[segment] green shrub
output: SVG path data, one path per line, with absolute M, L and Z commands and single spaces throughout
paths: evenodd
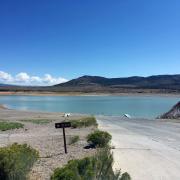
M 70 123 L 71 121 L 71 126 L 74 128 L 79 128 L 91 126 L 97 126 L 97 122 L 95 117 L 85 117 L 87 118 L 83 118 L 78 120 L 71 120 Z
M 21 145 L 19 145 L 15 143 L 15 144 L 6 147 L 0 148 L 0 179 L 7 180 L 25 180 L 27 177 L 28 172 L 30 171 L 32 166 L 39 156 L 38 152 L 29 146 L 25 144 Z
M 51 122 L 52 122 L 52 120 L 46 119 L 29 119 L 25 120 L 22 120 L 20 121 L 25 122 L 37 124 L 47 124 Z
M 131 180 L 131 179 L 130 175 L 126 172 L 123 174 L 122 175 L 122 176 L 120 180 Z
M 67 165 L 66 165 L 62 168 L 58 168 L 56 169 L 51 177 L 51 180 L 131 180 L 131 179 L 128 173 L 125 173 L 121 175 L 121 171 L 114 172 L 112 168 L 113 164 L 113 158 L 112 153 L 111 153 L 109 148 L 104 148 L 106 149 L 102 149 L 96 153 L 93 157 L 87 157 L 83 159 L 79 160 L 73 160 L 69 161 Z M 126 178 L 127 179 L 122 179 L 122 178 Z
M 22 128 L 25 126 L 23 124 L 16 122 L 0 122 L 0 130 L 4 131 L 12 129 L 17 129 Z
M 121 170 L 113 172 L 113 165 L 114 161 L 113 159 L 113 155 L 110 148 L 108 147 L 100 149 L 99 149 L 93 159 L 95 166 L 96 174 L 96 178 L 94 179 L 101 180 L 131 180 L 131 179 L 130 175 L 126 172 L 121 175 Z
M 69 141 L 69 145 L 74 144 L 79 141 L 79 136 L 74 136 L 70 138 Z
M 104 131 L 97 130 L 87 136 L 87 140 L 88 142 L 93 144 L 97 147 L 103 147 L 107 146 L 110 141 L 112 137 L 109 133 Z

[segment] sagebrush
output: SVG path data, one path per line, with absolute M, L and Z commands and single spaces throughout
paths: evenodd
M 85 158 L 80 160 L 72 160 L 68 162 L 68 164 L 61 168 L 56 169 L 51 177 L 51 180 L 131 180 L 130 176 L 127 172 L 121 175 L 121 172 L 119 171 L 114 172 L 112 167 L 113 165 L 113 156 L 109 148 L 103 148 L 98 151 L 94 156 Z
M 14 144 L 6 147 L 0 148 L 0 179 L 5 180 L 26 180 L 29 172 L 34 163 L 38 158 L 39 157 L 39 153 L 37 151 L 26 144 L 20 145 L 16 143 Z
M 97 130 L 93 132 L 87 136 L 87 140 L 88 142 L 93 144 L 97 147 L 104 147 L 108 146 L 110 141 L 112 138 L 112 137 L 109 133 L 104 131 Z

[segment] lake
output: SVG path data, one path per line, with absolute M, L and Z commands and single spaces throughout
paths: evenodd
M 24 96 L 12 95 L 10 96 L 0 96 L 0 104 L 4 104 L 10 108 L 21 110 L 33 110 L 37 111 L 60 112 L 81 113 L 85 114 L 100 115 L 121 116 L 126 113 L 134 117 L 154 118 L 163 113 L 167 111 L 180 100 L 180 97 L 151 96 Z

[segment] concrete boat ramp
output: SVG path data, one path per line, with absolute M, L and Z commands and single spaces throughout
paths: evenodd
M 113 152 L 115 161 L 114 168 L 123 170 L 121 172 L 127 171 L 131 176 L 133 180 L 180 180 L 180 121 L 175 122 L 159 120 L 137 119 L 130 119 L 118 117 L 98 116 L 97 117 L 100 129 L 107 131 L 112 134 L 112 145 L 116 146 Z

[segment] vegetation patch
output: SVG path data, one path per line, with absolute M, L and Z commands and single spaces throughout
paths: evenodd
M 66 165 L 62 168 L 58 168 L 56 169 L 51 177 L 51 180 L 131 180 L 130 174 L 126 173 L 125 173 L 121 175 L 121 172 L 119 171 L 114 172 L 112 167 L 113 165 L 113 156 L 109 148 L 103 148 L 98 151 L 94 156 L 85 158 L 80 160 L 73 160 L 69 161 L 67 165 Z
M 69 145 L 75 144 L 75 143 L 79 141 L 80 137 L 79 139 L 79 136 L 74 136 L 70 138 L 69 141 Z
M 73 128 L 79 128 L 93 126 L 97 126 L 97 122 L 95 117 L 87 117 L 85 118 L 84 118 L 76 120 L 72 120 L 70 121 Z
M 52 122 L 52 120 L 46 119 L 28 119 L 26 120 L 22 120 L 20 121 L 25 122 L 37 124 L 47 124 Z
M 3 131 L 14 129 L 17 129 L 22 128 L 25 126 L 23 124 L 16 122 L 0 122 L 0 130 Z
M 88 143 L 92 143 L 92 144 L 96 146 L 94 147 L 104 147 L 108 146 L 110 141 L 112 138 L 112 137 L 109 133 L 104 131 L 97 130 L 93 132 L 87 136 L 87 139 Z
M 15 144 L 12 145 L 7 147 L 0 148 L 0 179 L 7 180 L 23 180 L 27 179 L 27 176 L 32 167 L 34 163 L 38 158 L 39 157 L 39 153 L 26 144 L 20 145 L 15 143 Z

